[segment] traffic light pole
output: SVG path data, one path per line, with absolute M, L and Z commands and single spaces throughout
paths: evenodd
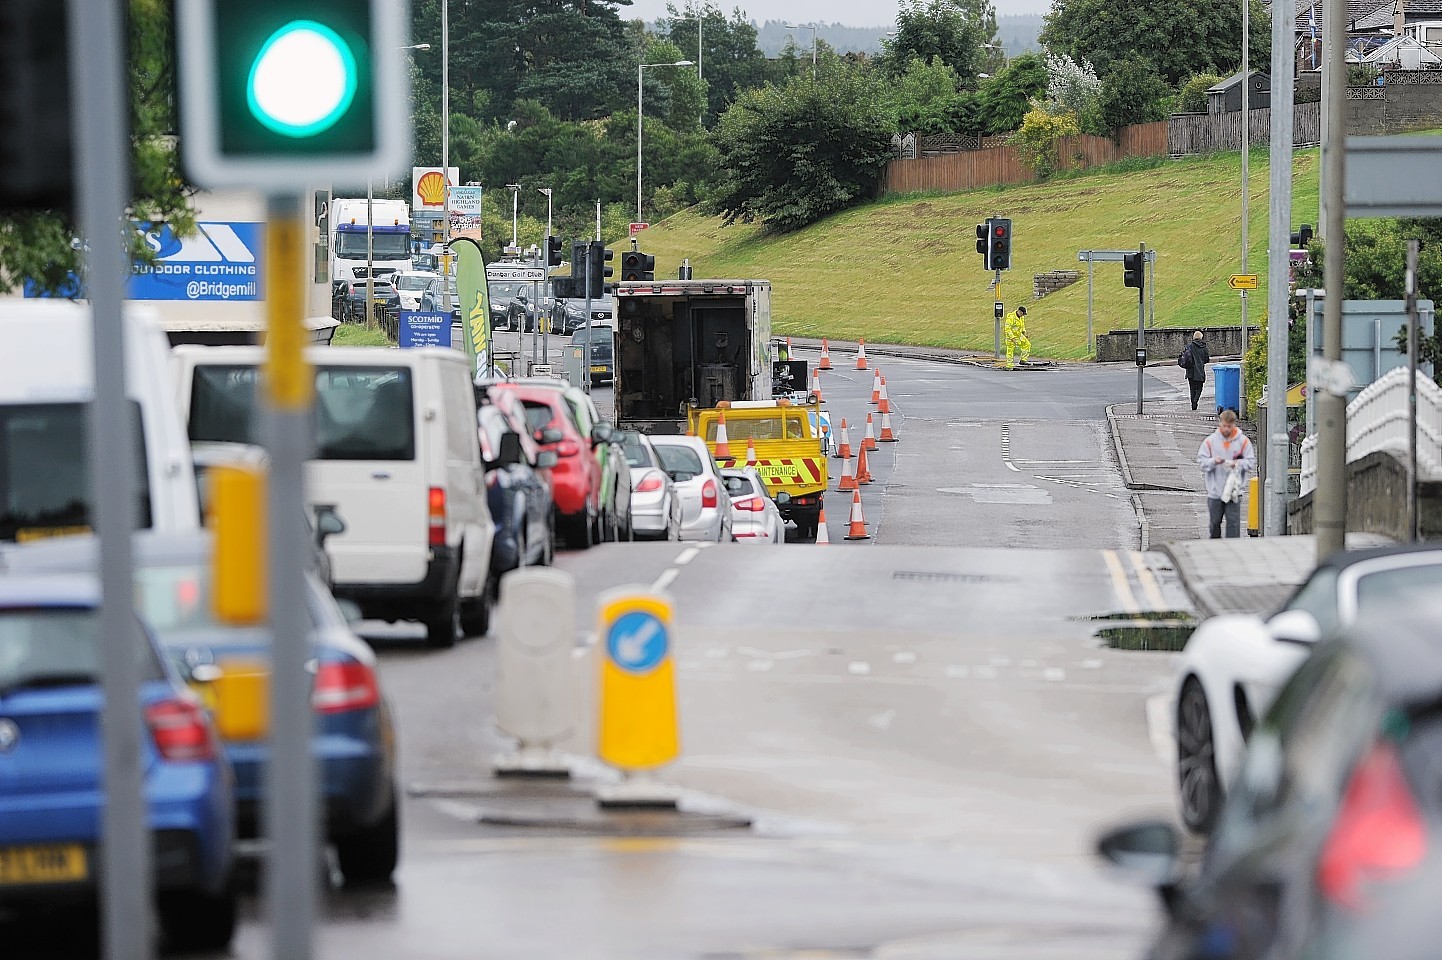
M 287 960 L 306 960 L 312 955 L 312 932 L 316 918 L 315 867 L 319 829 L 316 790 L 317 771 L 312 752 L 314 715 L 311 703 L 310 626 L 305 597 L 306 557 L 310 555 L 304 525 L 295 522 L 305 511 L 304 468 L 312 450 L 314 374 L 305 356 L 304 295 L 305 230 L 298 196 L 272 196 L 268 205 L 265 263 L 269 333 L 266 340 L 264 416 L 270 459 L 267 505 L 267 561 L 270 628 L 272 636 L 271 709 L 272 724 L 271 755 L 264 779 L 263 816 L 270 851 L 265 876 L 273 956 Z
M 585 248 L 585 270 L 583 275 L 586 279 L 585 311 L 584 360 L 582 368 L 583 389 L 585 393 L 590 394 L 592 389 L 592 380 L 590 368 L 592 363 L 591 346 L 592 291 L 590 282 L 591 256 L 594 246 L 588 243 Z
M 996 315 L 994 310 L 994 359 L 1000 361 L 1002 354 L 1002 330 L 1003 320 L 1001 315 Z M 1003 314 L 1004 312 L 1004 301 L 1002 295 L 1002 287 L 1001 270 L 996 270 L 994 280 L 994 302 L 1003 303 Z
M 1137 415 L 1141 416 L 1144 412 L 1145 341 L 1146 301 L 1146 293 L 1144 289 L 1138 288 L 1137 363 Z M 1141 259 L 1140 271 L 1141 276 L 1145 277 L 1145 261 L 1146 247 L 1144 243 L 1138 245 Z
M 122 316 L 128 262 L 120 240 L 129 190 L 126 79 L 122 60 L 126 37 L 117 3 L 67 3 L 61 16 L 67 16 L 74 148 L 73 162 L 81 233 L 86 242 L 85 277 L 92 315 L 94 398 L 89 407 L 87 443 L 94 526 L 99 535 L 100 610 L 99 615 L 102 702 L 100 732 L 103 749 L 103 855 L 99 862 L 102 955 L 109 960 L 146 960 L 154 954 L 147 920 L 151 915 L 151 851 L 143 791 L 141 738 L 144 724 L 136 694 L 140 684 L 133 596 L 131 545 L 136 449 L 135 427 L 125 396 L 125 344 Z

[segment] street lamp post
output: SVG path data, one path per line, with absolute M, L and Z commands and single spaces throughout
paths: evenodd
M 638 117 L 637 140 L 637 222 L 642 222 L 642 148 L 643 126 L 643 71 L 648 68 L 660 66 L 683 67 L 693 65 L 691 61 L 681 60 L 673 63 L 638 64 Z
M 543 299 L 550 301 L 553 313 L 555 308 L 554 292 L 550 277 L 550 266 L 549 262 L 552 231 L 552 188 L 538 188 L 538 191 L 547 197 L 547 216 L 545 240 L 542 250 L 540 261 L 545 270 L 545 279 L 542 286 Z M 542 340 L 542 363 L 549 363 L 549 324 Z M 541 323 L 541 305 L 538 301 L 536 308 L 536 325 L 539 329 Z
M 815 25 L 797 25 L 788 23 L 784 25 L 787 29 L 809 29 L 812 33 L 812 41 L 811 45 L 812 57 L 812 76 L 814 81 L 816 75 L 817 53 L 817 31 L 818 27 Z
M 519 184 L 506 184 L 507 188 L 513 191 L 513 237 L 511 247 L 518 248 L 517 222 L 518 220 L 518 194 L 521 187 Z
M 452 306 L 450 296 L 450 271 L 451 263 L 450 244 L 451 236 L 450 232 L 449 133 L 449 62 L 448 37 L 449 31 L 448 0 L 441 0 L 442 84 L 442 156 L 443 214 L 442 235 L 443 241 L 441 290 L 442 294 L 442 310 L 448 316 Z

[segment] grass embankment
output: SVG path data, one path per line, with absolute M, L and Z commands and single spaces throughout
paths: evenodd
M 380 328 L 368 329 L 363 325 L 358 324 L 342 323 L 336 330 L 332 340 L 332 346 L 386 346 L 391 345 L 384 331 Z
M 674 277 L 682 257 L 689 257 L 697 277 L 766 278 L 773 282 L 773 327 L 775 333 L 991 351 L 993 340 L 993 294 L 975 247 L 975 225 L 989 216 L 1011 216 L 1015 238 L 1011 272 L 1005 278 L 1001 297 L 1009 310 L 1019 302 L 1029 304 L 1027 328 L 1036 354 L 1060 359 L 1086 356 L 1087 275 L 1076 254 L 1083 249 L 1135 249 L 1140 241 L 1155 249 L 1155 313 L 1157 325 L 1191 327 L 1239 322 L 1239 294 L 1227 286 L 1228 275 L 1240 272 L 1241 154 L 1175 160 L 1132 161 L 1044 183 L 959 193 L 893 196 L 841 213 L 792 235 L 770 236 L 752 224 L 723 227 L 720 221 L 688 209 L 641 234 L 642 249 L 657 256 L 657 276 Z M 1257 324 L 1265 314 L 1270 161 L 1264 149 L 1253 150 L 1250 178 L 1249 272 L 1261 274 L 1261 289 L 1249 293 L 1249 320 Z M 1122 285 L 1121 263 L 1096 265 L 1093 329 L 1097 332 L 1136 326 L 1136 293 Z M 1294 166 L 1293 226 L 1316 222 L 1319 151 L 1298 151 Z M 1036 303 L 1032 299 L 1032 274 L 1080 267 L 1083 280 Z

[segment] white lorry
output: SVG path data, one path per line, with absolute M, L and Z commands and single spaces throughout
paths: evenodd
M 406 201 L 391 199 L 348 199 L 336 198 L 331 201 L 328 213 L 328 227 L 330 246 L 330 276 L 333 281 L 365 280 L 368 268 L 367 228 L 373 216 L 370 259 L 377 278 L 390 277 L 397 272 L 412 271 L 410 211 Z

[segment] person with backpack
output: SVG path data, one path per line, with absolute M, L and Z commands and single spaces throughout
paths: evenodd
M 1186 375 L 1190 388 L 1191 410 L 1197 410 L 1206 376 L 1206 366 L 1211 360 L 1209 353 L 1204 341 L 1202 332 L 1198 330 L 1193 333 L 1191 342 L 1184 349 L 1178 359 L 1178 365 L 1186 370 Z

